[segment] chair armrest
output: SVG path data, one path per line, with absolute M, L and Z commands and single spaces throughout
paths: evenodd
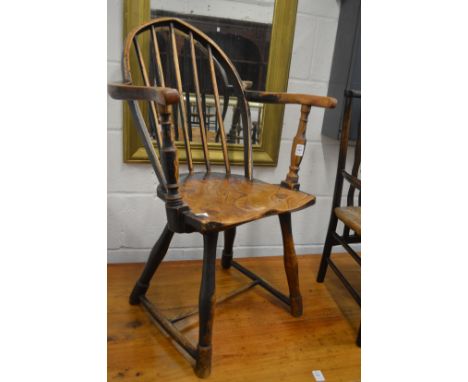
M 164 106 L 177 103 L 179 102 L 179 94 L 177 90 L 165 87 L 157 87 L 137 86 L 130 83 L 110 83 L 108 86 L 108 92 L 111 97 L 120 100 L 141 100 L 154 101 L 158 104 Z
M 305 94 L 275 92 L 245 91 L 246 97 L 250 101 L 265 103 L 288 104 L 298 104 L 318 107 L 329 108 L 334 108 L 337 104 L 337 99 L 330 97 Z

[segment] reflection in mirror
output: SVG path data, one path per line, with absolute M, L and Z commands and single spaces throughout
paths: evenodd
M 220 46 L 233 63 L 244 83 L 245 88 L 255 90 L 264 90 L 267 74 L 274 5 L 275 0 L 202 0 L 198 1 L 180 0 L 151 0 L 151 18 L 176 17 L 189 23 L 207 35 Z M 184 101 L 173 115 L 176 140 L 182 140 L 184 126 L 186 122 L 190 142 L 201 142 L 200 129 L 203 125 L 209 143 L 220 143 L 220 131 L 207 55 L 203 48 L 197 45 L 195 51 L 198 79 L 194 75 L 190 41 L 182 35 L 176 35 L 175 53 L 168 29 L 156 32 L 160 52 L 162 73 L 158 74 L 156 69 L 152 74 L 160 85 L 163 78 L 165 86 L 177 88 L 177 76 L 173 61 L 174 53 L 178 57 Z M 237 98 L 234 94 L 230 80 L 220 65 L 216 65 L 216 81 L 220 98 L 221 112 L 227 143 L 232 144 L 243 144 L 243 130 Z M 252 123 L 252 144 L 261 144 L 263 113 L 263 104 L 251 102 L 250 107 Z M 196 95 L 196 80 L 200 91 L 201 117 Z M 151 69 L 159 66 L 150 64 Z

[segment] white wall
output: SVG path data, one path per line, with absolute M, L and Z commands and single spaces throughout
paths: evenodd
M 108 103 L 108 262 L 132 262 L 145 261 L 152 246 L 162 230 L 166 220 L 164 205 L 155 195 L 156 178 L 148 164 L 124 164 L 122 158 L 122 103 L 109 98 Z M 320 109 L 313 109 L 309 118 L 307 137 L 308 141 L 300 172 L 301 189 L 317 196 L 316 206 L 293 214 L 293 227 L 297 254 L 318 253 L 322 250 L 329 218 L 338 153 L 338 142 L 320 135 L 324 111 Z M 327 91 L 339 13 L 339 0 L 299 0 L 297 20 L 288 91 L 326 95 Z M 282 250 L 280 229 L 277 217 L 270 217 L 237 228 L 235 247 L 235 256 L 282 255 Z M 286 106 L 278 167 L 274 168 L 254 168 L 254 176 L 262 180 L 277 183 L 285 177 L 288 168 L 291 143 L 296 131 L 299 117 L 299 106 Z M 122 0 L 108 0 L 108 80 L 121 80 L 120 65 L 122 46 Z M 194 233 L 182 235 L 176 234 L 166 259 L 201 259 L 202 236 Z M 219 247 L 224 243 L 220 234 Z

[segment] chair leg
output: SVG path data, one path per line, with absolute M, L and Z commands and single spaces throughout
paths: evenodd
M 222 253 L 221 263 L 223 268 L 228 270 L 231 266 L 232 261 L 233 257 L 233 245 L 235 237 L 236 232 L 236 228 L 234 227 L 235 228 L 227 229 L 224 233 L 224 249 Z
M 279 215 L 283 241 L 284 257 L 284 264 L 289 288 L 291 309 L 291 314 L 295 317 L 301 316 L 303 311 L 302 300 L 299 287 L 298 270 L 298 265 L 295 250 L 291 225 L 291 213 L 285 213 Z
M 218 232 L 204 234 L 204 249 L 201 284 L 199 298 L 199 340 L 197 350 L 197 356 L 195 368 L 196 375 L 201 378 L 205 378 L 209 376 L 211 371 L 211 367 L 212 349 L 211 345 L 212 341 L 212 331 L 216 298 L 215 297 L 215 272 L 216 250 L 218 236 Z
M 166 254 L 174 232 L 169 229 L 167 225 L 166 225 L 160 237 L 153 247 L 150 254 L 149 258 L 141 275 L 134 287 L 129 299 L 131 305 L 137 305 L 140 301 L 140 297 L 144 296 L 149 287 L 149 284 L 153 276 Z
M 329 225 L 327 235 L 321 260 L 316 280 L 320 283 L 323 282 L 325 277 L 328 266 L 328 260 L 330 256 L 333 245 L 333 240 L 332 233 L 336 230 L 337 224 L 337 219 L 333 213 Z

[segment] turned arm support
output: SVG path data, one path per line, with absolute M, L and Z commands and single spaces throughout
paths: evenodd
M 245 91 L 247 99 L 254 102 L 280 104 L 301 104 L 301 114 L 298 129 L 293 141 L 291 152 L 291 160 L 288 173 L 285 180 L 281 181 L 281 186 L 290 189 L 299 189 L 298 175 L 300 164 L 304 154 L 306 143 L 306 133 L 308 117 L 311 107 L 334 108 L 337 104 L 337 99 L 330 97 L 305 94 L 272 92 Z
M 177 103 L 179 102 L 179 94 L 177 90 L 171 88 L 159 87 L 136 86 L 129 83 L 110 83 L 108 86 L 108 93 L 112 98 L 120 100 L 138 100 L 155 101 L 158 105 L 165 106 Z
M 245 93 L 248 101 L 277 104 L 301 104 L 301 115 L 297 132 L 294 138 L 291 151 L 291 160 L 289 170 L 285 180 L 280 183 L 283 187 L 291 189 L 299 189 L 298 174 L 299 169 L 305 149 L 306 141 L 306 133 L 308 117 L 311 107 L 334 108 L 337 104 L 337 100 L 332 97 L 293 93 L 254 91 L 250 91 L 246 90 Z

